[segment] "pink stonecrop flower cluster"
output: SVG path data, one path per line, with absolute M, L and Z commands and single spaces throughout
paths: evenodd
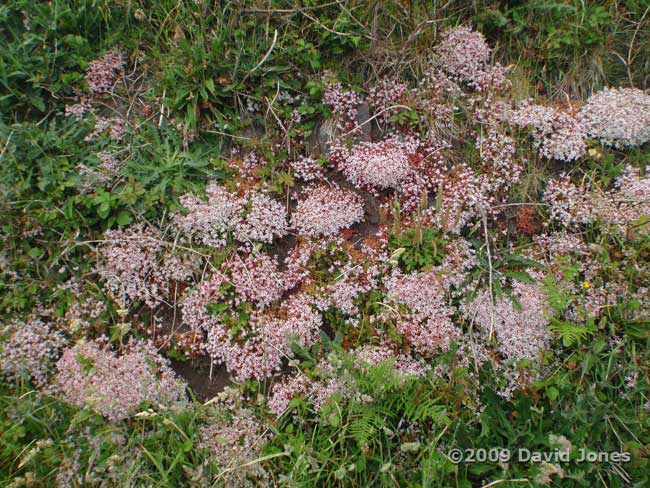
M 178 379 L 166 359 L 159 355 L 152 343 L 133 341 L 128 343 L 125 351 L 118 355 L 106 345 L 99 342 L 82 342 L 64 351 L 56 366 L 56 373 L 52 386 L 53 390 L 62 396 L 70 403 L 79 407 L 87 408 L 113 421 L 117 421 L 130 417 L 145 402 L 164 409 L 186 402 L 185 383 Z
M 357 117 L 357 108 L 362 102 L 360 95 L 353 91 L 345 90 L 341 83 L 335 82 L 327 85 L 323 98 L 323 100 L 333 114 L 337 132 L 341 135 L 349 133 L 353 133 L 358 130 Z
M 439 67 L 434 67 L 425 72 L 422 77 L 417 88 L 415 99 L 418 107 L 426 113 L 430 114 L 434 123 L 431 127 L 435 133 L 442 133 L 449 134 L 452 126 L 453 115 L 455 110 L 454 101 L 462 96 L 463 93 L 458 83 L 452 79 Z
M 134 226 L 105 231 L 103 240 L 99 248 L 99 257 L 96 269 L 100 277 L 104 280 L 107 291 L 126 307 L 136 301 L 141 302 L 152 308 L 164 303 L 171 290 L 174 282 L 188 282 L 196 270 L 197 262 L 195 254 L 174 254 L 167 248 L 159 230 L 143 224 L 139 224 Z
M 291 355 L 291 345 L 294 340 L 303 346 L 311 346 L 317 339 L 322 320 L 319 314 L 315 312 L 309 297 L 299 294 L 293 295 L 272 309 L 271 304 L 277 303 L 289 286 L 284 274 L 279 271 L 276 262 L 267 255 L 259 255 L 224 263 L 221 270 L 203 281 L 182 300 L 183 320 L 191 329 L 205 333 L 207 337 L 205 347 L 212 360 L 225 364 L 228 370 L 239 379 L 263 379 L 279 369 L 283 360 Z
M 296 176 L 304 181 L 309 182 L 315 180 L 319 180 L 324 178 L 324 173 L 323 169 L 315 159 L 309 156 L 300 156 L 289 163 Z
M 266 193 L 253 191 L 247 193 L 240 201 L 242 212 L 239 219 L 234 226 L 234 236 L 238 241 L 243 242 L 256 241 L 270 243 L 276 238 L 286 235 L 287 231 L 287 213 L 285 207 Z
M 92 93 L 103 93 L 111 90 L 116 78 L 123 70 L 125 62 L 123 53 L 117 49 L 113 49 L 107 53 L 101 58 L 91 62 L 86 71 L 86 80 Z
M 353 185 L 360 189 L 375 191 L 389 189 L 399 189 L 415 172 L 412 161 L 420 146 L 420 141 L 413 137 L 400 138 L 396 135 L 379 142 L 362 142 L 353 146 L 351 150 L 341 147 L 335 149 L 333 156 L 338 168 Z
M 535 360 L 539 359 L 540 353 L 548 347 L 551 336 L 548 319 L 549 311 L 546 295 L 540 285 L 518 282 L 512 284 L 511 294 L 517 299 L 517 304 L 507 295 L 491 300 L 490 290 L 480 290 L 473 301 L 465 305 L 462 310 L 467 320 L 471 323 L 477 325 L 487 339 L 494 333 L 498 342 L 498 350 L 508 359 L 516 361 L 524 359 Z
M 347 228 L 363 220 L 365 213 L 362 198 L 353 192 L 322 185 L 306 191 L 304 196 L 298 203 L 296 208 L 291 217 L 291 225 L 300 235 L 310 237 L 326 237 L 335 235 L 342 229 Z
M 252 150 L 245 155 L 238 163 L 240 163 L 232 165 L 237 169 L 243 177 L 250 179 L 255 179 L 257 171 L 266 166 L 267 162 L 263 155 L 259 152 L 255 150 Z
M 490 64 L 491 49 L 482 34 L 465 26 L 458 26 L 444 31 L 441 35 L 441 40 L 435 49 L 437 63 L 447 72 L 459 81 L 467 83 L 474 88 L 480 91 L 484 91 L 493 87 L 498 89 L 507 86 L 507 80 L 505 76 L 505 69 L 499 64 Z
M 469 81 L 488 64 L 490 60 L 491 50 L 484 37 L 480 32 L 474 31 L 468 27 L 463 26 L 447 29 L 441 35 L 441 42 L 436 46 L 435 50 L 440 62 L 445 69 L 452 74 L 465 81 Z
M 298 374 L 294 376 L 286 376 L 279 381 L 273 384 L 268 400 L 268 406 L 270 411 L 278 417 L 282 415 L 289 409 L 290 403 L 294 398 L 301 397 L 308 397 L 312 387 L 312 381 L 306 376 L 302 374 Z
M 606 144 L 619 148 L 639 146 L 650 141 L 650 94 L 641 90 L 633 88 L 606 88 L 591 96 L 579 112 L 578 116 L 586 131 L 590 136 L 599 139 Z
M 258 462 L 265 444 L 272 438 L 271 427 L 262 422 L 250 406 L 247 398 L 243 396 L 240 390 L 232 386 L 228 386 L 214 398 L 205 424 L 200 428 L 198 446 L 201 450 L 205 450 L 209 460 L 217 465 L 220 471 L 219 476 L 220 486 L 229 487 L 267 486 L 272 483 L 263 463 Z
M 317 297 L 316 302 L 319 309 L 323 311 L 333 308 L 337 309 L 349 318 L 358 317 L 359 311 L 356 301 L 363 293 L 369 292 L 377 286 L 379 270 L 377 266 L 372 264 L 365 266 L 361 263 L 352 261 L 345 264 L 339 263 L 333 272 L 334 276 L 334 281 L 327 284 L 318 286 L 316 292 Z
M 533 128 L 534 143 L 542 157 L 564 161 L 573 161 L 584 156 L 586 147 L 584 140 L 586 135 L 584 127 L 579 120 L 568 114 L 552 108 L 525 102 L 515 111 L 511 115 L 509 121 L 514 125 Z
M 561 177 L 549 180 L 545 190 L 543 199 L 548 206 L 547 210 L 551 219 L 560 223 L 566 227 L 574 225 L 586 224 L 592 222 L 595 217 L 595 210 L 592 203 L 589 199 L 589 193 L 587 189 L 579 187 L 572 182 L 569 176 L 563 174 Z
M 650 177 L 641 175 L 641 171 L 628 165 L 615 181 L 612 189 L 605 191 L 598 189 L 591 190 L 575 185 L 567 175 L 551 180 L 548 184 L 544 194 L 544 200 L 548 205 L 548 210 L 550 218 L 566 227 L 572 227 L 599 221 L 625 233 L 628 226 L 650 215 L 650 202 L 648 198 L 650 190 Z
M 477 145 L 480 152 L 482 165 L 482 172 L 480 176 L 481 184 L 486 194 L 494 193 L 506 191 L 518 182 L 523 169 L 521 165 L 517 162 L 515 157 L 516 149 L 514 140 L 492 128 L 485 137 L 478 140 Z
M 92 106 L 91 101 L 88 97 L 82 97 L 78 103 L 66 105 L 65 110 L 65 117 L 73 117 L 78 120 L 82 119 L 84 115 L 92 110 Z
M 173 226 L 185 236 L 206 246 L 218 248 L 226 245 L 230 233 L 243 244 L 252 241 L 271 242 L 276 238 L 286 235 L 288 226 L 285 207 L 266 193 L 251 191 L 240 197 L 215 183 L 210 183 L 206 190 L 207 200 L 205 201 L 196 196 L 188 194 L 181 197 L 180 202 L 187 212 L 173 214 L 172 221 Z
M 100 260 L 98 264 L 98 272 L 105 281 L 107 289 L 116 297 L 126 303 L 139 300 L 153 306 L 161 300 L 161 293 L 155 285 L 150 280 L 158 266 L 158 256 L 161 249 L 159 234 L 151 228 L 143 225 L 139 225 L 124 229 L 108 230 L 104 235 L 104 241 L 100 249 Z
M 33 318 L 26 322 L 18 321 L 9 324 L 0 330 L 0 337 L 8 335 L 8 339 L 0 345 L 0 376 L 9 381 L 18 381 L 24 378 L 31 380 L 35 386 L 42 387 L 47 383 L 49 374 L 52 367 L 65 343 L 65 337 L 50 324 L 36 318 Z
M 438 195 L 440 205 L 429 207 L 423 212 L 426 222 L 446 232 L 459 234 L 464 226 L 478 217 L 490 207 L 495 200 L 491 192 L 486 192 L 486 181 L 481 177 L 465 163 L 459 163 L 453 167 L 439 180 Z
M 234 298 L 234 305 L 239 305 L 240 301 L 252 301 L 260 308 L 265 308 L 272 303 L 280 299 L 286 287 L 282 273 L 278 269 L 277 260 L 265 254 L 257 254 L 242 258 L 238 255 L 222 266 L 222 272 L 229 276 L 229 282 L 235 287 L 238 296 Z
M 396 317 L 396 326 L 399 333 L 419 352 L 424 354 L 431 353 L 439 349 L 447 350 L 452 342 L 459 334 L 452 320 L 454 309 L 446 302 L 444 284 L 434 271 L 404 275 L 396 272 L 386 278 L 385 281 L 389 303 L 386 313 L 388 317 Z
M 399 104 L 402 99 L 408 93 L 408 89 L 407 85 L 396 80 L 392 79 L 384 79 L 377 84 L 369 88 L 367 100 L 369 105 L 373 110 L 378 119 L 387 122 L 391 116 L 399 112 L 400 108 L 392 108 Z

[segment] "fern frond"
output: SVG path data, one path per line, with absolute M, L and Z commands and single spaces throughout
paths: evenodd
M 553 325 L 550 326 L 550 330 L 556 333 L 565 347 L 570 347 L 583 341 L 595 333 L 596 327 L 593 321 L 589 321 L 584 325 L 573 324 L 569 322 L 552 319 Z

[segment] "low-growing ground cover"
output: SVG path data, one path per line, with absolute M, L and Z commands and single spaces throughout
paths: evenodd
M 0 160 L 2 263 L 0 346 L 0 480 L 4 486 L 201 486 L 647 486 L 650 482 L 650 353 L 650 91 L 650 5 L 645 2 L 375 2 L 190 2 L 13 0 L 0 7 L 0 33 L 5 47 L 0 55 Z

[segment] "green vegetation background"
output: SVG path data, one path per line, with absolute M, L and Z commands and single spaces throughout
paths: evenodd
M 281 135 L 275 123 L 263 118 L 253 121 L 241 117 L 243 93 L 271 98 L 281 86 L 310 94 L 300 109 L 306 117 L 294 135 L 307 135 L 327 109 L 321 104 L 319 79 L 326 70 L 352 85 L 394 74 L 415 83 L 427 67 L 427 53 L 441 28 L 467 22 L 485 34 L 499 62 L 510 66 L 516 98 L 583 99 L 593 90 L 606 86 L 632 85 L 647 89 L 650 75 L 650 1 L 608 1 L 420 2 L 398 1 L 329 3 L 268 1 L 232 2 L 116 0 L 7 0 L 0 5 L 0 221 L 9 258 L 0 286 L 3 320 L 28 313 L 38 303 L 63 309 L 52 291 L 73 271 L 59 272 L 60 256 L 81 273 L 87 268 L 87 249 L 74 245 L 79 236 L 91 240 L 105 229 L 143 219 L 156 219 L 177 205 L 177 197 L 189 190 L 200 191 L 208 176 L 222 180 L 228 176 L 221 154 L 254 122 L 265 128 L 259 144 L 269 144 Z M 606 330 L 598 330 L 588 343 L 569 339 L 565 365 L 554 374 L 511 403 L 486 392 L 481 420 L 462 406 L 469 403 L 462 373 L 447 385 L 432 381 L 406 386 L 384 382 L 381 369 L 358 382 L 375 400 L 372 407 L 326 412 L 324 421 L 315 421 L 299 408 L 297 418 L 278 422 L 275 440 L 268 448 L 268 463 L 281 486 L 479 486 L 496 480 L 503 487 L 530 485 L 542 468 L 523 463 L 504 467 L 494 463 L 454 464 L 443 454 L 453 447 L 553 450 L 550 432 L 595 450 L 633 452 L 633 461 L 624 466 L 625 474 L 611 464 L 570 464 L 565 479 L 551 481 L 558 486 L 631 486 L 650 486 L 650 427 L 647 334 L 630 330 L 630 339 L 614 350 L 605 348 Z M 58 468 L 77 455 L 79 472 L 95 473 L 96 482 L 84 486 L 201 486 L 211 467 L 196 446 L 198 429 L 209 407 L 197 405 L 194 409 L 109 425 L 90 413 L 73 410 L 23 384 L 0 386 L 0 486 L 53 487 Z M 62 114 L 81 86 L 87 65 L 115 46 L 122 47 L 136 67 L 132 85 L 122 93 L 124 108 L 137 96 L 158 103 L 156 110 L 177 115 L 182 130 L 159 124 L 158 112 L 143 115 L 119 149 L 127 153 L 126 175 L 117 184 L 88 193 L 79 192 L 78 164 L 96 164 L 96 152 L 113 146 L 107 137 L 83 144 L 89 125 Z M 404 419 L 431 431 L 429 445 L 407 446 L 390 433 Z M 611 372 L 615 363 L 640 376 L 637 392 L 621 396 L 624 378 Z M 112 457 L 138 451 L 129 469 L 118 476 L 110 473 Z M 280 189 L 291 183 L 287 174 L 269 171 L 268 182 Z M 23 237 L 36 227 L 44 231 L 36 238 Z M 534 194 L 539 187 L 533 184 L 522 190 Z M 647 152 L 632 156 L 647 163 Z M 201 134 L 188 145 L 193 130 Z

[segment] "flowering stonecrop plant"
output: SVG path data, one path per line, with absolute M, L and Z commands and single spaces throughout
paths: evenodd
M 31 380 L 35 386 L 42 387 L 46 385 L 54 363 L 58 358 L 61 351 L 66 342 L 65 336 L 52 325 L 37 318 L 33 318 L 26 322 L 15 321 L 0 329 L 0 337 L 7 338 L 0 347 L 0 376 L 9 381 L 19 381 L 23 379 Z
M 480 91 L 488 90 L 493 88 L 500 89 L 505 88 L 508 83 L 505 74 L 505 69 L 498 64 L 490 65 L 491 50 L 482 34 L 465 26 L 458 26 L 444 31 L 441 35 L 441 41 L 435 48 L 436 60 L 439 65 L 453 77 L 459 81 L 467 83 L 472 87 Z
M 291 342 L 296 341 L 306 348 L 315 341 L 322 322 L 321 317 L 313 311 L 312 301 L 307 296 L 295 295 L 282 303 L 278 309 L 269 307 L 278 302 L 288 287 L 284 274 L 278 270 L 277 264 L 268 256 L 258 255 L 223 263 L 221 270 L 202 282 L 182 300 L 183 320 L 191 329 L 203 332 L 206 336 L 205 349 L 213 360 L 221 362 L 239 379 L 253 378 L 261 379 L 270 375 L 279 369 L 284 358 L 291 356 Z
M 92 410 L 112 421 L 117 421 L 127 418 L 135 413 L 140 406 L 147 403 L 163 409 L 186 403 L 185 383 L 179 379 L 169 365 L 169 361 L 161 356 L 151 343 L 132 340 L 126 346 L 125 350 L 118 356 L 108 344 L 99 341 L 81 342 L 65 350 L 56 364 L 56 372 L 52 385 L 53 390 L 64 397 L 69 403 Z
M 197 269 L 196 255 L 177 255 L 166 244 L 159 229 L 141 224 L 135 226 L 107 231 L 101 244 L 98 263 L 96 270 L 103 280 L 106 289 L 116 301 L 128 306 L 136 302 L 141 302 L 152 308 L 164 303 L 169 303 L 173 294 L 174 284 L 189 282 Z
M 346 317 L 348 323 L 355 324 L 359 317 L 358 301 L 363 295 L 372 291 L 377 287 L 377 280 L 380 273 L 380 266 L 372 263 L 350 258 L 336 268 L 330 279 L 317 286 L 315 293 L 318 308 L 323 311 L 335 309 Z
M 289 163 L 296 176 L 301 179 L 308 182 L 315 180 L 324 179 L 324 170 L 317 160 L 309 156 L 300 156 Z
M 172 11 L 152 2 L 101 2 L 101 9 L 71 9 L 68 2 L 6 1 L 0 16 L 8 19 L 0 60 L 7 96 L 0 96 L 0 187 L 7 196 L 1 203 L 0 319 L 0 486 L 34 486 L 426 486 L 490 486 L 512 480 L 542 485 L 578 482 L 613 486 L 641 484 L 650 461 L 643 457 L 643 427 L 650 401 L 646 323 L 650 323 L 649 81 L 636 70 L 648 64 L 647 16 L 637 2 L 554 4 L 545 0 L 513 2 L 456 2 L 429 9 L 417 2 L 307 2 L 292 10 L 287 2 L 187 2 Z M 451 449 L 517 445 L 530 438 L 531 427 L 554 434 L 534 437 L 536 450 L 598 445 L 608 451 L 630 450 L 634 460 L 624 465 L 491 462 L 455 469 L 445 460 Z M 592 413 L 613 411 L 605 423 Z M 565 51 L 578 53 L 571 65 Z
M 643 145 L 650 140 L 650 94 L 635 88 L 607 88 L 593 94 L 579 112 L 578 116 L 587 133 L 591 136 L 619 149 Z
M 397 137 L 393 137 L 377 143 L 359 143 L 350 150 L 343 148 L 337 148 L 335 155 L 337 166 L 351 183 L 358 188 L 372 191 L 388 189 L 399 189 L 401 184 L 405 182 L 412 174 L 414 170 L 410 158 L 414 156 L 418 149 L 420 143 L 414 138 L 403 140 Z
M 156 283 L 152 283 L 150 279 L 156 271 L 158 264 L 158 258 L 161 247 L 160 235 L 154 228 L 139 225 L 131 228 L 112 230 L 107 231 L 104 236 L 104 242 L 101 249 L 101 260 L 98 267 L 99 274 L 105 281 L 107 289 L 117 298 L 127 303 L 140 299 L 152 307 L 162 299 L 161 292 Z
M 586 147 L 584 142 L 585 130 L 580 121 L 568 114 L 559 111 L 553 108 L 528 103 L 524 103 L 510 116 L 510 123 L 519 126 L 527 126 L 533 128 L 533 136 L 535 145 L 538 149 L 540 155 L 545 158 L 566 161 L 573 161 L 584 156 Z
M 467 319 L 475 323 L 486 337 L 496 335 L 498 342 L 498 350 L 508 359 L 517 361 L 523 359 L 538 361 L 542 352 L 548 347 L 551 335 L 548 318 L 549 310 L 544 292 L 540 285 L 516 282 L 512 286 L 512 295 L 492 299 L 489 290 L 481 290 L 473 301 L 466 305 L 463 311 Z
M 444 31 L 441 35 L 441 40 L 435 49 L 439 62 L 448 72 L 464 81 L 471 81 L 488 63 L 490 59 L 491 50 L 482 34 L 465 26 L 460 26 Z
M 123 71 L 125 63 L 124 54 L 118 49 L 113 49 L 104 55 L 102 58 L 92 61 L 87 68 L 85 78 L 92 93 L 102 93 L 110 91 L 114 83 L 117 76 Z
M 291 221 L 292 226 L 300 235 L 308 237 L 327 237 L 335 235 L 342 229 L 347 228 L 363 220 L 365 213 L 362 198 L 353 192 L 323 185 L 309 190 L 299 201 L 296 208 L 292 214 Z
M 175 227 L 187 237 L 209 247 L 222 247 L 226 245 L 228 233 L 239 214 L 240 210 L 239 201 L 221 186 L 212 183 L 206 188 L 207 201 L 203 201 L 199 197 L 192 195 L 185 195 L 180 198 L 181 205 L 187 210 L 187 214 L 178 213 L 173 216 L 172 222 Z
M 85 136 L 84 141 L 89 143 L 96 142 L 97 138 L 102 135 L 106 136 L 113 142 L 118 143 L 122 142 L 129 124 L 128 115 L 130 110 L 124 115 L 120 109 L 110 105 L 116 105 L 114 96 L 118 81 L 123 78 L 126 63 L 125 54 L 118 48 L 114 48 L 101 58 L 90 62 L 86 70 L 85 80 L 89 90 L 77 97 L 76 103 L 68 103 L 65 108 L 65 116 L 80 120 L 86 117 L 90 119 L 94 118 L 93 130 Z M 116 161 L 108 161 L 108 153 L 102 151 L 98 156 L 102 162 L 104 172 L 100 170 L 100 176 L 105 179 L 100 184 L 110 182 L 110 177 L 115 175 Z M 110 116 L 106 116 L 105 109 L 109 106 L 114 113 Z M 79 168 L 83 171 L 85 167 L 81 164 Z M 113 101 L 107 101 L 112 97 Z
M 492 195 L 483 192 L 482 183 L 475 171 L 465 164 L 461 163 L 452 168 L 440 181 L 438 189 L 438 204 L 434 207 L 427 208 L 423 212 L 425 222 L 434 226 L 444 231 L 458 234 L 468 223 L 477 219 L 490 208 L 494 201 Z
M 236 224 L 234 230 L 234 235 L 236 239 L 242 242 L 256 241 L 270 243 L 275 239 L 283 236 L 287 234 L 288 225 L 287 220 L 287 213 L 285 207 L 266 193 L 253 191 L 245 194 L 241 201 L 242 208 L 241 219 Z
M 357 119 L 357 112 L 358 106 L 363 102 L 358 93 L 344 88 L 342 84 L 337 82 L 327 84 L 323 99 L 324 103 L 328 106 L 333 115 L 337 136 L 348 136 L 359 131 Z
M 487 194 L 497 194 L 506 192 L 519 182 L 521 174 L 523 170 L 522 165 L 515 159 L 516 148 L 515 141 L 510 137 L 499 132 L 496 128 L 492 127 L 484 138 L 478 139 L 477 144 L 481 157 L 481 175 L 479 176 L 483 190 Z
M 395 273 L 386 279 L 387 296 L 389 304 L 386 308 L 386 315 L 390 318 L 395 318 L 397 330 L 409 344 L 413 346 L 417 351 L 425 354 L 433 352 L 439 349 L 448 349 L 451 343 L 459 334 L 451 318 L 455 310 L 446 302 L 444 283 L 434 271 L 406 274 Z
M 639 169 L 628 166 L 623 171 L 622 175 L 616 179 L 612 189 L 605 191 L 579 187 L 571 181 L 569 177 L 565 175 L 549 182 L 544 194 L 544 199 L 548 204 L 548 211 L 551 218 L 566 227 L 571 227 L 598 222 L 610 226 L 621 234 L 625 234 L 630 226 L 637 226 L 640 233 L 646 232 L 644 225 L 637 225 L 650 215 L 650 207 L 647 196 L 650 189 L 650 178 L 642 175 Z
M 368 90 L 368 94 L 367 101 L 379 120 L 386 124 L 388 123 L 390 118 L 398 113 L 402 107 L 398 107 L 402 99 L 407 96 L 409 90 L 406 84 L 394 79 L 383 79 L 378 84 L 371 86 Z
M 214 183 L 210 183 L 206 191 L 207 202 L 193 195 L 183 195 L 180 200 L 187 213 L 175 213 L 172 218 L 172 224 L 185 236 L 206 246 L 218 248 L 223 247 L 227 244 L 229 235 L 233 235 L 235 239 L 245 244 L 254 241 L 271 243 L 275 238 L 285 236 L 288 227 L 286 211 L 282 205 L 264 192 L 249 191 L 241 197 Z

